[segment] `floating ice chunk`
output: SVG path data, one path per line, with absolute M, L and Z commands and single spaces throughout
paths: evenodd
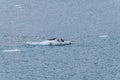
M 98 37 L 102 38 L 106 38 L 110 36 L 107 35 L 102 35 Z
M 3 52 L 17 52 L 22 50 L 19 49 L 13 49 L 9 50 L 3 50 Z

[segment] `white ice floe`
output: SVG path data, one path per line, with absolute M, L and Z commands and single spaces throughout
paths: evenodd
M 3 50 L 3 52 L 18 52 L 22 50 L 19 49 L 12 49 L 8 50 Z
M 107 35 L 102 35 L 98 37 L 102 38 L 106 38 L 110 36 Z

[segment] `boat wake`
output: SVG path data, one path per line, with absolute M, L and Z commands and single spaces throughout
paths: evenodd
M 19 49 L 12 49 L 8 50 L 3 50 L 3 52 L 18 52 L 22 50 Z

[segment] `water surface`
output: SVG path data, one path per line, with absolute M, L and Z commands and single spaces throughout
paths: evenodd
M 120 1 L 118 0 L 113 1 L 113 0 L 84 0 L 31 0 L 27 1 L 21 0 L 1 0 L 0 3 L 0 79 L 3 80 L 120 80 L 120 51 L 119 49 L 120 45 L 120 25 L 119 20 L 120 14 Z M 29 46 L 25 44 L 28 41 L 40 41 L 49 38 L 54 38 L 52 37 L 62 38 L 74 42 L 70 45 L 64 46 Z

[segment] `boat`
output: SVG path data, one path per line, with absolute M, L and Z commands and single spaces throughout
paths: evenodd
M 31 45 L 42 45 L 55 46 L 62 46 L 71 44 L 71 41 L 66 41 L 62 42 L 57 40 L 43 40 L 45 41 L 37 42 L 26 42 L 26 44 Z
M 71 41 L 66 41 L 62 42 L 54 41 L 56 42 L 51 42 L 50 45 L 55 46 L 62 46 L 71 44 Z

